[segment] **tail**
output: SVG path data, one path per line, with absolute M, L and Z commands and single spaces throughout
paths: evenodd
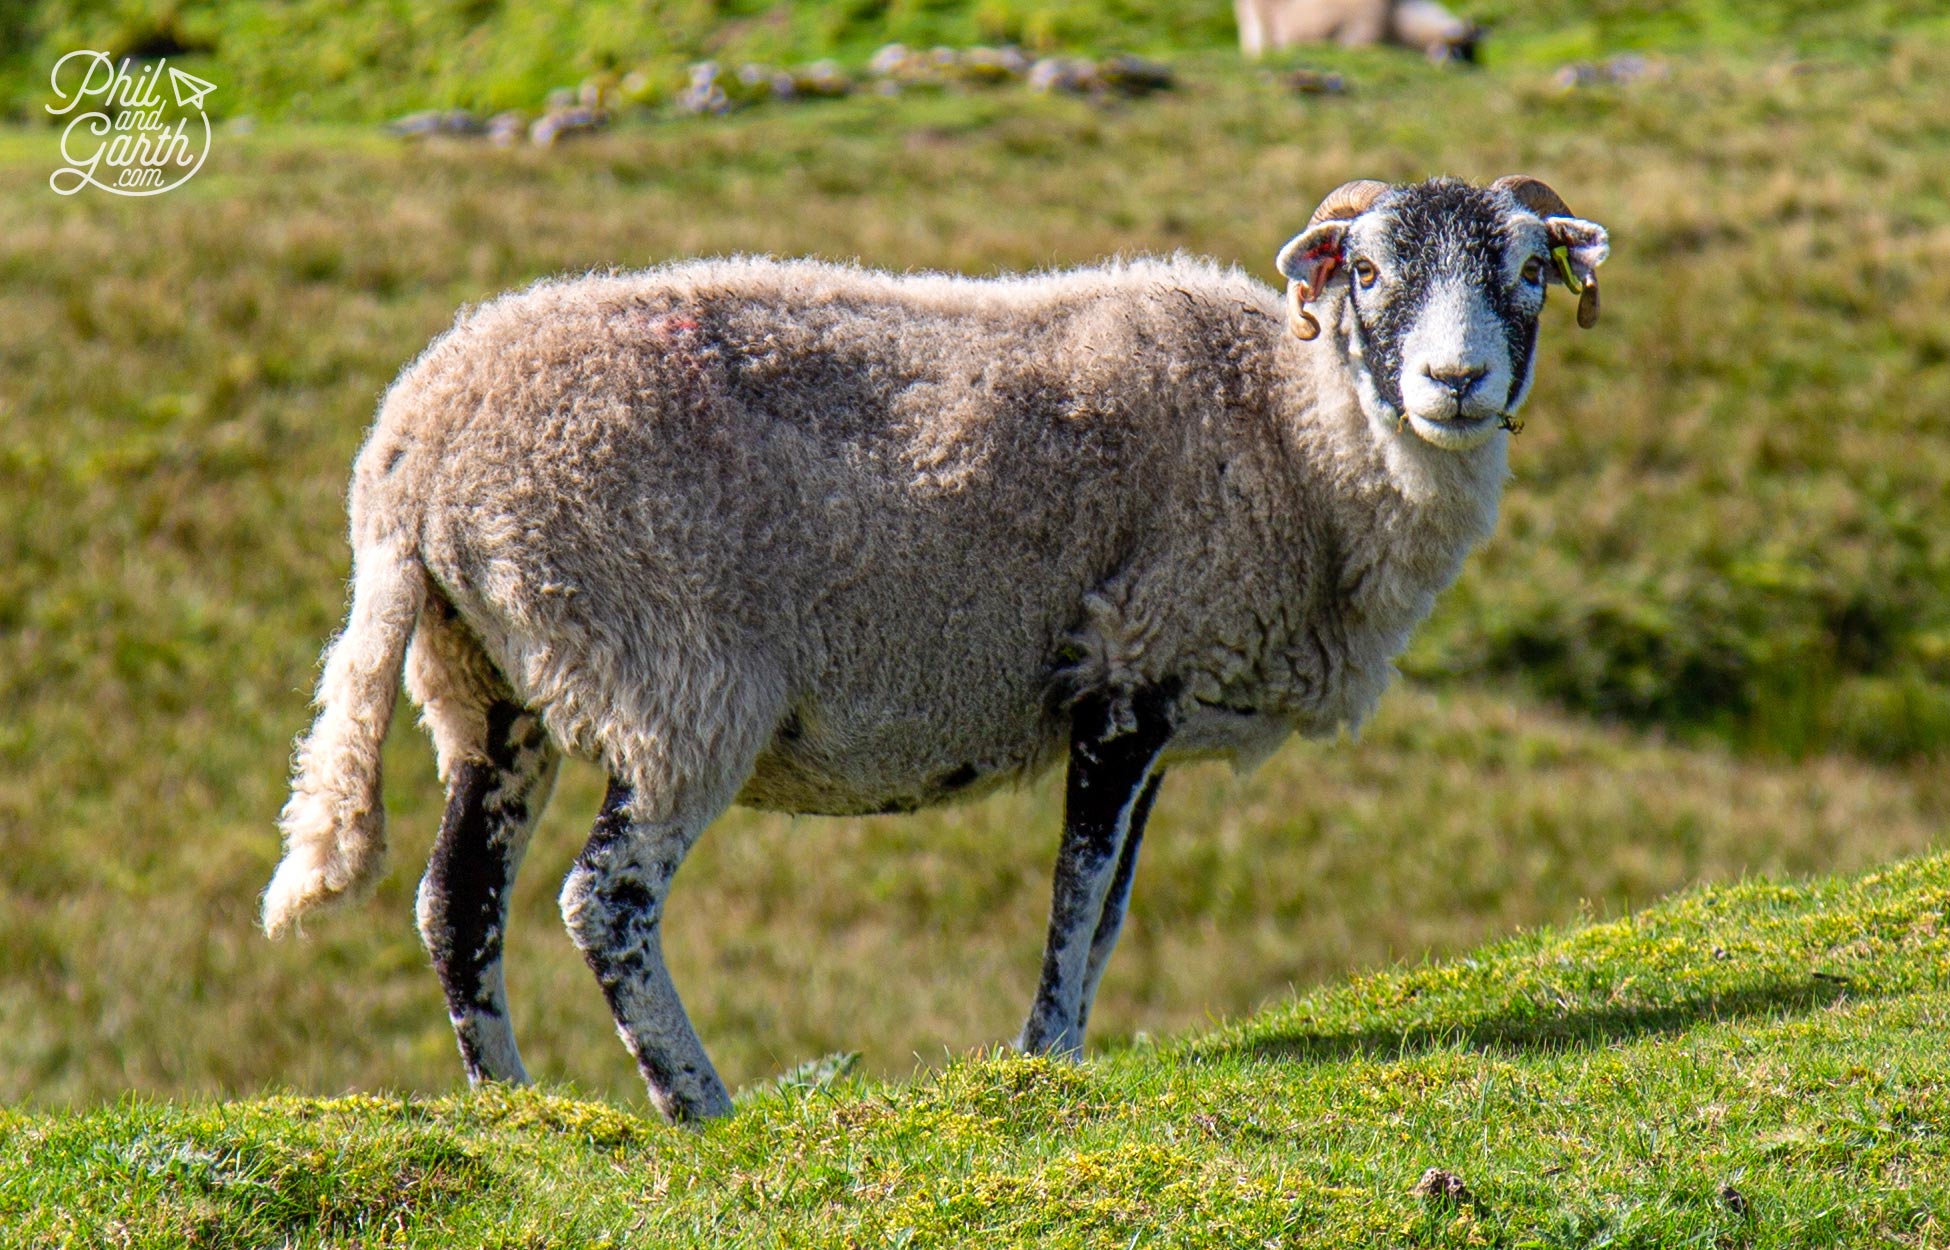
M 291 795 L 279 817 L 285 854 L 263 896 L 262 923 L 270 937 L 282 936 L 308 912 L 362 892 L 376 881 L 383 867 L 385 844 L 381 780 L 381 750 L 399 693 L 404 659 L 426 592 L 426 578 L 419 560 L 402 539 L 367 547 L 356 554 L 352 604 L 346 626 L 331 646 L 315 699 L 319 716 L 296 752 Z

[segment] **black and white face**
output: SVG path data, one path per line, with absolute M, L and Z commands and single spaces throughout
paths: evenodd
M 1339 285 L 1345 294 L 1337 324 L 1364 409 L 1378 422 L 1411 429 L 1420 439 L 1439 448 L 1461 451 L 1483 445 L 1508 423 L 1531 389 L 1540 314 L 1549 282 L 1565 282 L 1554 248 L 1582 285 L 1609 250 L 1602 227 L 1567 217 L 1542 218 L 1503 190 L 1440 179 L 1384 191 L 1367 209 L 1347 221 L 1316 225 L 1282 253 L 1282 268 Z

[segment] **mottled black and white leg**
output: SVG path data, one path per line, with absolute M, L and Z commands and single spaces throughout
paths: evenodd
M 1135 868 L 1138 832 L 1148 811 L 1156 762 L 1172 733 L 1171 700 L 1163 691 L 1141 691 L 1122 709 L 1106 696 L 1085 696 L 1074 708 L 1066 792 L 1064 829 L 1055 872 L 1051 916 L 1039 987 L 1017 1046 L 1028 1053 L 1080 1054 L 1088 1003 L 1117 935 Z
M 418 927 L 439 977 L 470 1084 L 492 1081 L 524 1083 L 529 1079 L 517 1047 L 508 1010 L 503 963 L 504 938 L 510 893 L 536 820 L 550 793 L 560 758 L 536 714 L 502 699 L 487 707 L 484 758 L 464 760 L 450 767 L 447 808 L 417 900 Z
M 1128 831 L 1119 855 L 1118 866 L 1091 944 L 1083 993 L 1077 1017 L 1077 1034 L 1080 1041 L 1085 1036 L 1095 997 L 1128 910 L 1138 856 L 1150 812 L 1165 774 L 1162 768 L 1153 770 L 1144 786 L 1130 817 Z
M 600 984 L 622 1037 L 646 1082 L 652 1102 L 668 1121 L 683 1123 L 730 1113 L 731 1100 L 690 1022 L 664 962 L 661 944 L 661 921 L 671 882 L 686 853 L 706 826 L 729 802 L 729 794 L 656 819 L 640 818 L 631 786 L 613 779 L 591 837 L 565 881 L 560 900 L 565 924 Z

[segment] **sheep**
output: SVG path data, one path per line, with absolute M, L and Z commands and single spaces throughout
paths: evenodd
M 1546 281 L 1584 290 L 1588 325 L 1608 237 L 1533 179 L 1347 184 L 1277 256 L 1287 299 L 1236 270 L 1183 256 L 1021 277 L 896 276 L 827 263 L 731 259 L 545 282 L 466 313 L 394 382 L 356 463 L 349 499 L 354 575 L 349 617 L 328 655 L 280 824 L 286 852 L 262 900 L 270 935 L 373 882 L 384 855 L 379 752 L 403 676 L 434 742 L 448 803 L 416 907 L 470 1082 L 526 1080 L 503 991 L 502 942 L 510 886 L 563 754 L 599 761 L 611 778 L 601 812 L 559 895 L 565 924 L 595 975 L 658 1110 L 675 1122 L 728 1113 L 731 1102 L 682 1007 L 661 954 L 660 925 L 673 874 L 706 826 L 731 803 L 796 813 L 902 812 L 979 795 L 1067 761 L 1065 809 L 1041 979 L 1017 1044 L 1023 1051 L 1080 1055 L 1092 1000 L 1127 909 L 1140 840 L 1167 767 L 1189 759 L 1259 760 L 1286 738 L 1358 728 L 1394 674 L 1394 657 L 1496 518 L 1510 428 L 1530 386 Z
M 1421 50 L 1433 60 L 1474 62 L 1482 28 L 1451 13 L 1435 0 L 1234 0 L 1242 54 L 1256 60 L 1266 52 L 1296 44 L 1334 41 L 1348 47 L 1390 43 Z

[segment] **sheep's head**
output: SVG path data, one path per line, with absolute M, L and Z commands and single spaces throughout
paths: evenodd
M 1287 280 L 1292 331 L 1304 340 L 1318 336 L 1321 324 L 1306 305 L 1321 300 L 1354 372 L 1357 391 L 1370 417 L 1398 428 L 1405 425 L 1434 446 L 1463 451 L 1488 441 L 1499 428 L 1509 428 L 1531 385 L 1538 323 L 1547 285 L 1558 282 L 1579 295 L 1578 322 L 1588 328 L 1598 317 L 1596 270 L 1609 253 L 1604 227 L 1573 216 L 1555 192 L 1535 179 L 1513 175 L 1481 189 L 1447 178 L 1402 187 L 1367 180 L 1345 184 L 1324 199 L 1306 230 L 1283 247 L 1276 264 Z

